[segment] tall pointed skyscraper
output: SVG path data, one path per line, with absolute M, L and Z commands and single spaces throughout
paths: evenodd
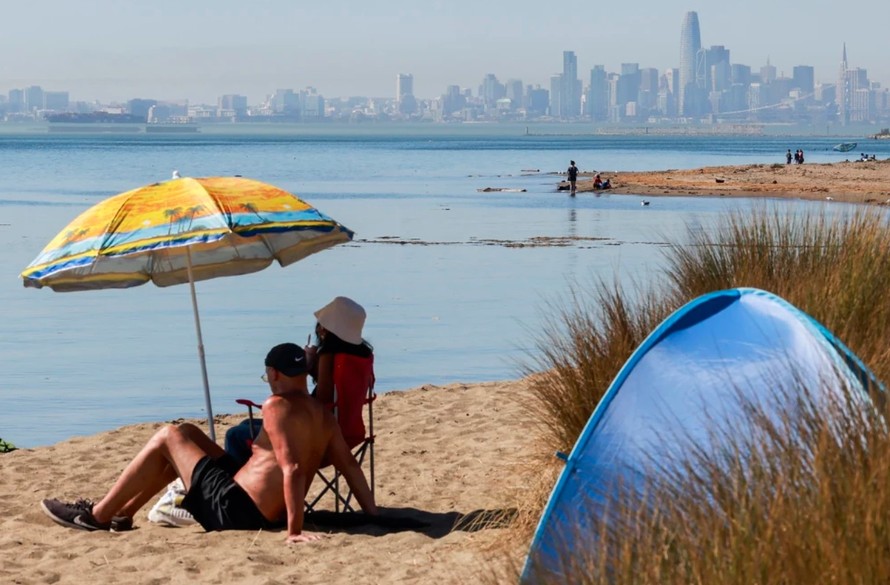
M 840 65 L 839 74 L 836 90 L 836 100 L 838 107 L 838 118 L 841 125 L 847 125 L 850 120 L 849 114 L 851 93 L 850 82 L 848 74 L 848 65 L 847 58 L 846 45 L 844 42 L 843 47 L 842 60 Z
M 701 46 L 700 27 L 697 13 L 693 11 L 685 14 L 681 30 L 681 49 L 679 73 L 679 90 L 678 111 L 681 116 L 693 114 L 694 99 L 690 99 L 695 93 L 696 58 Z

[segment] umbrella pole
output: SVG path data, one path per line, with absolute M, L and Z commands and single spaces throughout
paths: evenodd
M 186 247 L 187 268 L 197 337 L 198 341 L 198 352 L 200 360 L 202 375 L 209 433 L 211 440 L 216 441 L 214 426 L 212 409 L 210 395 L 204 348 L 198 310 L 196 293 L 192 268 L 192 264 L 190 250 Z

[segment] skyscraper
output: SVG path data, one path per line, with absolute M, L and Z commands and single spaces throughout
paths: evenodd
M 731 82 L 730 63 L 730 51 L 721 45 L 716 45 L 706 49 L 702 49 L 699 53 L 699 58 L 697 64 L 696 78 L 696 83 L 699 88 L 709 92 L 714 90 L 721 91 L 728 89 Z M 715 72 L 720 73 L 715 78 Z
M 416 101 L 413 92 L 413 74 L 400 74 L 397 74 L 397 86 L 396 90 L 397 102 L 397 106 L 400 113 L 405 114 L 410 114 L 415 112 L 416 108 Z
M 777 68 L 770 63 L 770 60 L 768 56 L 766 65 L 760 68 L 760 80 L 762 84 L 769 84 L 774 82 L 777 78 Z
M 587 113 L 593 120 L 598 121 L 607 119 L 609 104 L 609 88 L 606 71 L 604 65 L 597 65 L 590 71 L 590 81 L 587 105 L 588 110 Z
M 524 107 L 524 89 L 522 81 L 517 79 L 508 79 L 505 85 L 506 93 L 506 97 L 511 100 L 511 108 L 516 109 Z
M 485 76 L 479 89 L 479 95 L 487 108 L 496 108 L 496 101 L 506 96 L 506 88 L 503 84 L 499 82 L 495 74 L 490 73 Z
M 560 118 L 565 116 L 562 110 L 564 103 L 562 96 L 563 78 L 562 74 L 557 74 L 550 77 L 550 116 L 557 118 Z
M 700 27 L 697 13 L 693 11 L 686 14 L 681 28 L 681 49 L 679 73 L 679 91 L 678 110 L 681 116 L 690 115 L 693 111 L 694 99 L 690 99 L 695 93 L 696 58 L 701 46 Z
M 848 71 L 846 45 L 844 42 L 843 47 L 842 60 L 840 65 L 838 81 L 836 89 L 836 99 L 838 107 L 838 114 L 839 120 L 842 125 L 848 124 L 850 120 L 849 112 L 851 95 L 849 81 L 847 73 Z
M 413 96 L 413 74 L 405 74 L 399 73 L 397 76 L 397 81 L 396 96 L 397 100 L 401 100 L 405 96 Z
M 573 51 L 563 51 L 563 61 L 562 86 L 560 89 L 560 118 L 572 118 L 580 116 L 580 86 L 577 73 L 577 57 Z

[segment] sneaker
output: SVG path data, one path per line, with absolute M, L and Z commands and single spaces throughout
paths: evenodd
M 128 516 L 114 516 L 111 522 L 111 526 L 110 530 L 113 532 L 120 532 L 129 531 L 133 529 L 133 518 Z
M 56 499 L 46 499 L 41 502 L 41 507 L 45 514 L 55 522 L 63 526 L 88 531 L 122 531 L 131 530 L 133 526 L 132 518 L 123 516 L 114 516 L 110 522 L 100 523 L 93 517 L 92 510 L 95 502 L 85 499 L 79 499 L 73 503 L 63 502 Z
M 164 524 L 171 526 L 187 526 L 196 524 L 196 520 L 187 510 L 182 507 L 182 502 L 186 494 L 185 488 L 181 480 L 178 479 L 169 485 L 167 490 L 149 512 L 148 517 L 149 521 Z

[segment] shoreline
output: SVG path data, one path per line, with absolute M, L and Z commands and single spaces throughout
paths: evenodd
M 820 200 L 879 205 L 890 205 L 890 159 L 880 161 L 794 164 L 757 164 L 704 167 L 695 169 L 634 172 L 618 172 L 600 171 L 602 178 L 611 180 L 613 187 L 607 190 L 593 190 L 593 173 L 585 172 L 577 184 L 577 193 L 616 194 L 650 196 L 691 196 L 765 198 Z M 568 182 L 560 181 L 558 191 L 567 190 Z

